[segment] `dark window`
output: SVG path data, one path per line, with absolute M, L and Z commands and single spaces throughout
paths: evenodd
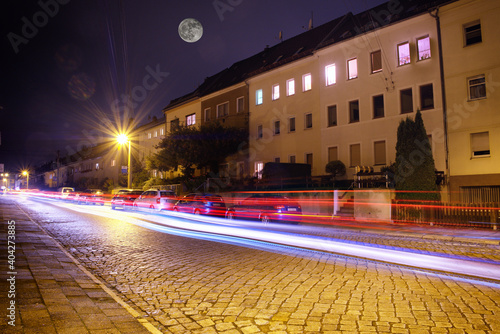
M 372 52 L 371 55 L 371 73 L 375 73 L 381 71 L 382 69 L 382 63 L 381 52 L 379 49 L 378 51 Z
M 276 135 L 280 134 L 280 121 L 275 121 L 274 124 L 274 134 Z
M 473 100 L 477 99 L 486 98 L 486 92 L 485 77 L 483 76 L 477 76 L 479 77 L 470 78 L 468 79 L 469 95 L 469 100 Z
M 420 101 L 421 109 L 424 110 L 428 109 L 432 109 L 434 108 L 433 89 L 433 84 L 430 84 L 426 85 L 420 86 Z
M 296 163 L 296 157 L 295 155 L 291 155 L 289 158 L 289 162 L 292 163 Z
M 350 123 L 359 122 L 359 101 L 357 100 L 353 101 L 350 101 L 349 104 L 349 115 Z
M 328 106 L 327 113 L 328 111 L 328 127 L 336 126 L 337 124 L 337 109 L 336 105 L 332 105 L 334 106 Z
M 482 42 L 481 28 L 481 24 L 477 21 L 475 22 L 474 22 L 464 26 L 465 47 L 466 46 Z
M 306 163 L 310 165 L 312 169 L 313 159 L 313 155 L 312 153 L 308 153 L 307 155 L 306 153 Z
M 373 96 L 373 118 L 380 118 L 384 117 L 384 99 L 383 95 Z
M 178 118 L 173 120 L 170 123 L 171 127 L 170 125 L 170 130 L 173 131 L 177 130 L 179 127 L 179 120 Z
M 290 117 L 289 120 L 289 132 L 295 132 L 296 127 L 295 126 L 295 117 Z
M 410 87 L 409 89 L 405 89 L 400 91 L 401 112 L 402 114 L 406 113 L 410 113 L 413 112 L 413 107 L 412 90 Z
M 262 125 L 259 125 L 257 131 L 257 138 L 263 138 L 263 130 Z
M 309 113 L 305 115 L 305 128 L 307 128 L 305 129 L 312 128 L 313 124 L 312 126 L 312 115 L 313 114 Z

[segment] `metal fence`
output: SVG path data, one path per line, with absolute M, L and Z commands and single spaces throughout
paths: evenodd
M 413 204 L 406 201 L 393 200 L 392 205 L 392 221 L 408 222 L 437 225 L 472 227 L 498 229 L 500 226 L 500 203 L 496 202 L 474 204 L 466 203 L 452 203 L 432 202 Z

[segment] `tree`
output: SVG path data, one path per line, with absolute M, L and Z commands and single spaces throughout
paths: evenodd
M 240 147 L 248 141 L 248 131 L 233 127 L 225 127 L 218 123 L 206 123 L 197 128 L 190 126 L 181 126 L 168 134 L 157 146 L 159 152 L 154 155 L 150 162 L 152 168 L 163 170 L 174 170 L 180 167 L 186 179 L 192 178 L 195 167 L 200 169 L 207 166 L 214 173 L 218 173 L 219 165 L 229 156 L 237 152 Z
M 414 120 L 408 117 L 400 122 L 397 132 L 396 157 L 395 169 L 396 199 L 419 200 L 439 200 L 439 195 L 436 181 L 435 166 L 431 148 L 427 135 L 420 111 L 418 110 Z

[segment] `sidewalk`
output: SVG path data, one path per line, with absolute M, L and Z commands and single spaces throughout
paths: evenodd
M 79 265 L 59 244 L 21 211 L 13 201 L 0 197 L 1 240 L 0 245 L 0 294 L 1 316 L 0 333 L 160 333 L 149 323 L 142 319 L 139 314 L 116 297 L 113 292 L 103 285 L 84 268 Z M 10 246 L 15 246 L 15 254 L 8 247 L 8 240 Z M 10 234 L 16 237 L 9 239 Z

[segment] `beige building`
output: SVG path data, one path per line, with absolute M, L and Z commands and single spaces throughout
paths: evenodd
M 449 153 L 449 181 L 452 200 L 471 202 L 500 202 L 500 196 L 500 29 L 497 21 L 500 16 L 500 2 L 493 0 L 462 0 L 442 7 L 439 12 L 442 35 L 442 41 L 447 111 L 447 126 Z

